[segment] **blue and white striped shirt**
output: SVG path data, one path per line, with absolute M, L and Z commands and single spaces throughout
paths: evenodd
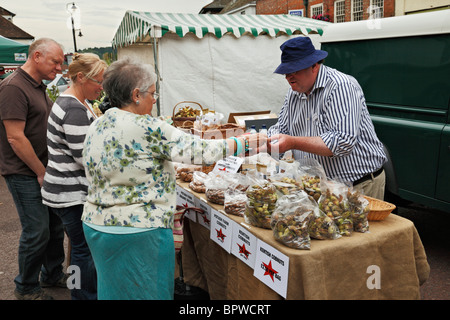
M 292 150 L 295 159 L 314 158 L 322 165 L 328 178 L 349 182 L 353 182 L 368 174 L 380 169 L 387 159 L 383 147 L 376 134 L 365 101 L 362 89 L 356 79 L 327 66 L 321 65 L 316 81 L 310 94 L 299 93 L 294 91 L 290 88 L 285 98 L 284 104 L 280 112 L 278 123 L 268 129 L 268 136 L 280 133 L 295 136 L 320 136 L 327 146 L 333 153 L 332 157 L 320 156 L 298 150 Z

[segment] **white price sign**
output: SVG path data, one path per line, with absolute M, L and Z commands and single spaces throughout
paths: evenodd
M 279 251 L 261 240 L 258 241 L 254 271 L 254 276 L 283 297 L 286 299 L 288 279 L 289 261 L 289 257 L 283 254 Z
M 222 171 L 234 173 L 237 173 L 242 164 L 244 160 L 245 159 L 233 156 L 229 156 L 229 157 L 223 159 L 216 162 L 216 164 L 214 168 L 214 171 Z
M 211 222 L 210 237 L 213 241 L 219 245 L 226 251 L 230 254 L 231 248 L 231 244 L 233 229 L 233 221 L 215 209 L 211 208 Z
M 176 202 L 177 206 L 179 206 L 185 208 L 191 207 L 195 207 L 195 196 L 189 192 L 190 191 L 185 190 L 177 185 L 176 188 L 176 195 L 177 193 Z M 195 222 L 196 222 L 196 212 L 192 210 L 187 210 L 185 214 L 185 216 Z
M 247 229 L 243 226 L 235 222 L 235 224 L 233 227 L 233 236 L 231 248 L 231 253 L 234 255 L 253 269 L 255 263 L 257 244 L 257 238 Z
M 211 206 L 201 199 L 196 198 L 196 207 L 201 209 L 204 211 L 201 213 L 197 213 L 197 222 L 209 230 L 211 229 L 211 210 L 212 210 Z

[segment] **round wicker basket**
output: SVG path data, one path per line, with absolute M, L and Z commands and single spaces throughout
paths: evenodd
M 195 108 L 200 109 L 200 113 L 201 115 L 203 111 L 203 107 L 198 103 L 193 101 L 183 101 L 176 104 L 173 109 L 172 119 L 174 127 L 180 127 L 184 129 L 191 129 L 193 128 L 193 124 L 196 120 L 196 117 L 175 117 L 176 113 L 176 112 L 179 108 L 184 107 L 188 104 L 190 106 L 194 105 Z
M 369 205 L 370 211 L 368 215 L 368 220 L 371 221 L 380 221 L 385 219 L 396 207 L 395 205 L 378 199 L 367 196 L 363 196 L 369 201 Z

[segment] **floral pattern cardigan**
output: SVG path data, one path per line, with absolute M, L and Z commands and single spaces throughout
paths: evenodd
M 224 157 L 228 153 L 226 140 L 203 140 L 181 131 L 165 122 L 147 115 L 138 115 L 112 107 L 90 125 L 84 144 L 83 159 L 87 179 L 89 184 L 87 197 L 82 218 L 86 222 L 103 226 L 121 226 L 141 228 L 173 228 L 173 215 L 176 205 L 176 183 L 175 172 L 171 161 L 192 164 L 211 164 Z

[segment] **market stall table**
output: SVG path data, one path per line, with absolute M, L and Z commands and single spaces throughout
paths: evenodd
M 385 220 L 370 222 L 370 233 L 354 233 L 349 237 L 342 237 L 336 240 L 311 240 L 311 250 L 301 250 L 289 248 L 274 239 L 272 231 L 247 225 L 242 217 L 224 214 L 222 206 L 207 201 L 204 194 L 194 192 L 189 188 L 188 183 L 178 182 L 178 187 L 184 195 L 188 194 L 204 208 L 209 206 L 213 212 L 222 211 L 219 215 L 225 220 L 232 221 L 236 225 L 247 230 L 257 238 L 258 243 L 288 257 L 287 275 L 285 293 L 280 293 L 270 286 L 278 272 L 274 266 L 276 261 L 272 260 L 266 263 L 256 262 L 253 268 L 215 242 L 200 213 L 198 218 L 185 219 L 182 255 L 184 280 L 187 284 L 199 287 L 208 292 L 211 299 L 258 299 L 262 300 L 275 299 L 373 299 L 420 299 L 420 285 L 426 281 L 430 270 L 422 243 L 415 227 L 411 221 L 393 214 L 389 215 Z M 253 274 L 261 268 L 265 270 L 263 280 L 268 279 L 265 283 Z M 257 251 L 250 254 L 258 255 Z

